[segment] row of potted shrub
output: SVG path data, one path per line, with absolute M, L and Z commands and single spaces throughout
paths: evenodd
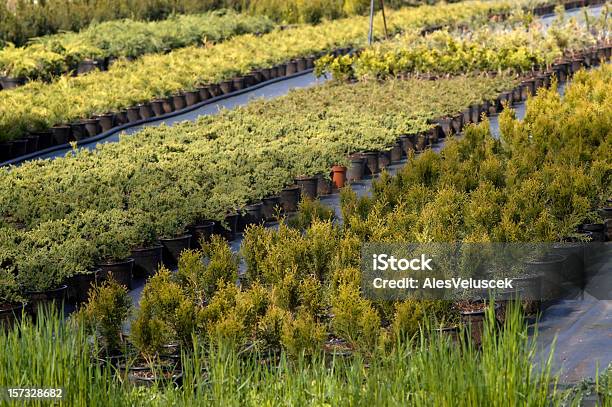
M 237 36 L 213 47 L 202 48 L 188 47 L 162 55 L 146 55 L 133 62 L 117 61 L 108 72 L 93 72 L 84 76 L 73 78 L 62 77 L 52 83 L 33 81 L 24 86 L 4 92 L 0 103 L 0 140 L 8 141 L 20 138 L 30 132 L 46 131 L 57 123 L 67 123 L 112 111 L 116 111 L 169 96 L 181 91 L 193 91 L 203 84 L 220 83 L 240 75 L 246 75 L 254 69 L 268 68 L 292 59 L 301 58 L 335 49 L 365 44 L 365 29 L 367 21 L 363 16 L 349 19 L 329 22 L 314 26 L 305 25 L 282 31 L 276 31 L 257 37 L 250 35 Z M 392 33 L 436 25 L 460 25 L 476 26 L 488 20 L 490 14 L 503 13 L 523 5 L 505 1 L 488 2 L 470 1 L 460 4 L 447 4 L 397 10 L 388 14 L 388 24 Z M 380 22 L 377 22 L 377 32 L 381 32 Z
M 19 48 L 9 45 L 0 50 L 0 89 L 10 89 L 24 84 L 28 80 L 40 79 L 48 82 L 57 76 L 71 72 L 78 74 L 87 73 L 94 69 L 106 70 L 112 61 L 121 58 L 133 59 L 145 54 L 165 52 L 190 45 L 206 46 L 225 40 L 234 36 L 248 33 L 261 34 L 272 30 L 275 26 L 269 19 L 227 11 L 209 13 L 198 15 L 175 16 L 161 22 L 142 22 L 130 20 L 124 20 L 95 24 L 78 33 L 63 33 L 34 39 L 25 47 Z
M 528 31 L 522 25 L 512 29 L 495 27 L 487 27 L 467 32 L 438 31 L 423 37 L 408 34 L 397 39 L 383 42 L 354 54 L 343 56 L 327 56 L 317 61 L 317 74 L 321 75 L 325 72 L 331 72 L 337 80 L 372 80 L 405 75 L 452 75 L 465 72 L 511 72 L 522 74 L 549 67 L 556 61 L 564 57 L 571 58 L 573 53 L 591 47 L 585 54 L 592 59 L 609 59 L 611 45 L 606 34 L 609 28 L 605 27 L 607 19 L 602 15 L 602 26 L 598 32 L 594 23 L 589 24 L 588 28 L 577 25 L 572 21 L 556 24 L 544 31 L 532 26 Z

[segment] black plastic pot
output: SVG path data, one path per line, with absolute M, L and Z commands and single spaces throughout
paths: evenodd
M 181 253 L 185 250 L 189 249 L 191 245 L 191 240 L 192 236 L 189 234 L 187 234 L 176 238 L 168 239 L 160 239 L 161 243 L 164 247 L 163 252 L 163 259 L 164 263 L 168 268 L 173 269 L 177 267 L 179 258 Z
M 163 263 L 163 245 L 157 245 L 147 248 L 132 249 L 132 257 L 134 261 L 133 274 L 136 277 L 143 277 L 147 278 L 155 275 Z
M 199 96 L 201 101 L 204 101 L 210 99 L 212 96 L 209 90 L 209 85 L 205 86 L 198 87 Z
M 134 259 L 131 258 L 123 261 L 100 264 L 97 265 L 100 269 L 98 276 L 99 281 L 106 281 L 112 278 L 113 280 L 131 290 L 132 285 L 133 275 Z
M 223 93 L 220 87 L 220 85 L 216 84 L 211 84 L 209 87 L 209 91 L 212 96 L 215 97 L 222 95 Z
M 140 113 L 140 107 L 138 106 L 132 106 L 134 107 L 129 107 L 126 109 L 128 122 L 131 123 L 136 122 L 141 120 Z
M 189 232 L 192 236 L 191 243 L 191 247 L 194 249 L 201 249 L 201 241 L 209 242 L 214 232 L 215 228 L 215 222 L 211 221 L 205 221 L 189 227 Z
M 311 199 L 315 199 L 317 195 L 317 187 L 318 181 L 317 177 L 305 176 L 295 177 L 296 184 L 300 187 L 302 195 L 307 198 Z
M 459 113 L 452 118 L 451 122 L 451 126 L 453 133 L 458 134 L 462 132 L 463 126 L 464 115 L 461 113 Z
M 50 131 L 39 131 L 35 132 L 31 132 L 30 134 L 38 137 L 38 149 L 41 150 L 48 148 L 54 145 L 55 143 L 53 135 L 54 134 Z
M 5 332 L 11 331 L 18 322 L 21 321 L 23 315 L 27 304 L 0 304 L 0 333 Z
M 465 324 L 469 327 L 468 330 L 472 338 L 472 342 L 478 347 L 482 344 L 482 339 L 484 332 L 484 327 L 486 315 L 489 307 L 483 304 L 483 309 L 471 311 L 460 311 L 461 318 L 464 324 Z M 499 307 L 499 304 L 495 304 L 496 311 Z
M 165 102 L 161 99 L 157 99 L 151 102 L 151 108 L 155 116 L 160 116 L 164 114 L 165 114 L 163 105 L 164 103 Z
M 467 108 L 462 111 L 463 119 L 463 124 L 466 125 L 471 123 L 472 119 L 472 115 L 471 110 L 470 108 Z
M 286 68 L 286 75 L 288 76 L 297 73 L 297 65 L 295 61 L 291 61 L 287 63 Z
M 245 78 L 246 77 L 237 77 L 233 79 L 233 86 L 234 90 L 238 91 L 243 89 L 246 87 Z
M 314 68 L 315 64 L 315 58 L 314 56 L 310 56 L 305 59 L 306 61 L 306 67 L 307 69 L 311 69 Z
M 200 93 L 197 89 L 193 91 L 189 91 L 185 92 L 185 97 L 186 105 L 189 106 L 195 105 L 201 101 L 200 97 Z
M 0 77 L 0 84 L 2 85 L 2 89 L 6 90 L 11 89 L 13 89 L 22 86 L 26 83 L 26 79 L 24 78 L 4 77 Z
M 127 110 L 121 110 L 115 113 L 115 121 L 118 126 L 125 124 L 129 122 L 127 115 Z
M 452 119 L 449 117 L 445 117 L 438 120 L 437 119 L 437 123 L 441 128 L 442 132 L 437 132 L 436 140 L 432 142 L 435 142 L 440 136 L 444 137 L 449 136 L 451 135 L 453 131 L 452 126 Z
M 540 292 L 542 300 L 552 300 L 561 298 L 562 290 L 562 280 L 561 276 L 564 269 L 565 257 L 560 255 L 551 255 L 547 255 L 539 259 L 523 261 L 528 276 L 540 276 Z
M 223 94 L 228 94 L 232 92 L 233 92 L 234 83 L 233 80 L 227 80 L 229 81 L 224 81 L 219 84 L 219 86 Z
M 535 93 L 535 84 L 533 80 L 527 80 L 522 82 L 520 86 L 521 90 L 521 99 L 523 100 L 527 100 L 530 95 L 534 95 Z
M 369 151 L 362 153 L 365 160 L 365 175 L 369 175 L 374 176 L 380 172 L 379 163 L 379 153 L 375 151 Z
M 11 145 L 10 150 L 10 155 L 9 159 L 12 158 L 19 157 L 25 155 L 27 151 L 28 140 L 24 139 L 15 139 L 17 140 L 12 140 L 8 142 Z
M 157 106 L 161 105 L 161 110 L 159 111 L 160 113 L 158 116 L 165 114 L 172 113 L 174 110 L 174 106 L 172 97 L 168 97 L 163 99 L 158 99 L 155 104 Z M 159 107 L 155 107 L 155 108 L 152 106 L 152 108 L 159 109 Z M 158 113 L 156 112 L 158 111 L 154 110 L 154 113 Z
M 115 125 L 115 115 L 111 113 L 105 113 L 107 114 L 102 114 L 97 116 L 99 122 L 100 128 L 102 132 L 106 132 L 112 129 Z
M 470 121 L 473 123 L 479 123 L 481 120 L 481 105 L 479 104 L 472 104 L 470 107 L 470 117 L 471 115 Z
M 267 81 L 271 79 L 271 75 L 270 70 L 269 68 L 262 68 L 260 71 L 265 81 Z
M 63 307 L 63 302 L 65 301 L 68 287 L 67 285 L 63 285 L 58 288 L 40 292 L 32 292 L 26 291 L 25 293 L 33 316 L 36 317 L 40 311 L 54 309 L 58 311 L 61 311 Z
M 284 62 L 283 64 L 278 65 L 277 69 L 279 78 L 280 77 L 284 77 L 287 76 L 287 66 Z
M 38 136 L 32 135 L 33 134 L 29 134 L 23 138 L 26 142 L 26 154 L 32 153 L 37 151 L 39 150 L 38 143 L 39 139 Z
M 346 177 L 348 182 L 358 181 L 363 179 L 365 173 L 365 169 L 366 163 L 365 158 L 360 154 L 355 154 L 350 157 L 350 164 L 347 170 L 347 175 Z
M 87 119 L 83 120 L 83 124 L 84 124 L 87 137 L 93 137 L 100 133 L 99 120 L 94 118 L 92 119 Z
M 88 134 L 84 122 L 80 121 L 81 122 L 71 123 L 70 125 L 72 137 L 75 140 L 82 140 L 88 137 Z
M 244 208 L 244 212 L 241 217 L 239 222 L 238 231 L 242 232 L 250 225 L 255 225 L 261 223 L 263 219 L 262 211 L 263 203 L 259 202 L 249 205 Z
M 265 79 L 262 73 L 261 74 L 261 70 L 255 70 L 251 72 L 251 74 L 254 78 L 255 83 L 258 84 L 264 81 Z
M 427 133 L 418 133 L 416 137 L 416 143 L 415 148 L 417 152 L 423 152 L 427 147 L 430 143 Z
M 88 73 L 98 68 L 98 62 L 90 59 L 86 59 L 84 60 L 79 62 L 77 68 L 77 72 L 76 70 L 77 75 L 80 75 Z
M 605 242 L 605 231 L 606 231 L 604 223 L 598 223 L 596 224 L 583 224 L 581 228 L 583 231 L 590 232 L 592 237 L 593 242 Z
M 174 94 L 176 95 L 172 95 L 172 100 L 175 111 L 181 110 L 185 108 L 186 106 L 186 102 L 185 95 L 183 94 Z
M 300 198 L 301 189 L 298 185 L 294 185 L 285 188 L 281 191 L 280 196 L 280 203 L 285 213 L 286 212 L 293 212 L 297 211 Z
M 378 162 L 379 170 L 382 170 L 388 167 L 391 163 L 391 149 L 387 150 L 383 150 L 379 152 L 378 157 Z
M 585 252 L 585 244 L 578 242 L 572 243 L 562 243 L 553 245 L 551 250 L 552 254 L 561 256 L 565 258 L 565 261 L 559 273 L 562 283 L 568 283 L 579 289 L 584 288 L 585 272 L 584 266 Z
M 271 221 L 275 220 L 275 217 L 279 209 L 282 211 L 280 200 L 280 196 L 272 196 L 270 197 L 263 198 L 262 203 L 263 203 L 262 210 L 262 214 L 263 218 L 267 221 Z
M 296 64 L 297 72 L 301 72 L 306 70 L 307 68 L 307 63 L 305 58 L 300 58 L 296 60 Z
M 238 229 L 238 223 L 240 216 L 238 213 L 228 213 L 225 217 L 223 224 L 219 223 L 215 224 L 215 233 L 219 234 L 225 237 L 228 241 L 232 241 L 234 239 Z
M 327 177 L 322 174 L 318 174 L 317 177 L 317 192 L 318 196 L 322 196 L 331 194 L 333 189 L 332 187 L 332 183 L 330 177 Z
M 276 66 L 270 68 L 270 79 L 274 79 L 280 77 L 280 73 L 278 67 Z
M 160 376 L 158 372 L 153 371 L 148 367 L 129 367 L 128 378 L 131 385 L 138 387 L 143 387 L 147 388 L 152 387 L 157 383 L 164 383 L 168 384 L 170 383 L 174 386 L 181 386 L 183 379 L 183 373 L 178 370 L 164 372 Z
M 95 285 L 97 281 L 100 270 L 96 270 L 89 273 L 75 275 L 70 278 L 70 282 L 68 292 L 68 297 L 72 299 L 76 304 L 81 304 L 87 302 L 89 298 L 89 292 Z
M 414 134 L 410 134 L 408 135 L 401 135 L 399 138 L 402 148 L 404 155 L 407 156 L 409 155 L 411 151 L 415 151 L 416 149 L 416 142 L 417 136 Z
M 155 116 L 155 114 L 150 103 L 143 103 L 145 104 L 140 104 L 138 105 L 139 111 L 139 115 L 141 119 L 146 120 Z
M 395 162 L 401 161 L 403 156 L 402 144 L 399 138 L 394 144 L 391 150 L 390 151 L 391 156 L 390 158 L 392 163 Z
M 56 125 L 51 128 L 52 136 L 53 134 L 54 143 L 58 145 L 62 145 L 67 143 L 72 140 L 71 133 L 71 127 L 68 125 Z

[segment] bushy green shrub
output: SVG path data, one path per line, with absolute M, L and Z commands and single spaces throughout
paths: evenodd
M 345 285 L 340 285 L 335 295 L 331 300 L 331 311 L 333 315 L 331 326 L 336 335 L 346 340 L 354 347 L 366 353 L 372 353 L 376 348 L 380 333 L 381 322 L 380 317 L 372 305 L 370 301 L 362 297 L 358 288 L 349 283 Z
M 297 358 L 302 356 L 311 357 L 321 352 L 326 336 L 325 328 L 321 324 L 317 323 L 311 315 L 303 311 L 298 313 L 295 317 L 286 318 L 284 321 L 281 338 L 282 346 L 291 357 Z
M 6 305 L 7 304 L 16 304 L 23 303 L 25 300 L 23 296 L 21 295 L 21 291 L 14 273 L 10 270 L 5 268 L 0 268 L 0 304 Z
M 123 325 L 130 314 L 132 307 L 132 302 L 125 287 L 111 279 L 102 285 L 93 288 L 90 292 L 88 302 L 81 311 L 79 316 L 91 332 L 100 338 L 105 351 L 108 355 L 112 355 L 118 352 L 124 344 Z

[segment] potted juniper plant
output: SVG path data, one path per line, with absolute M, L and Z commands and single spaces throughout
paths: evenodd
M 160 241 L 163 246 L 163 260 L 165 265 L 170 268 L 176 268 L 181 253 L 185 250 L 190 248 L 192 236 L 186 231 L 188 222 L 187 217 L 180 209 L 175 210 L 170 210 L 159 214 L 156 220 L 156 231 L 158 236 L 160 236 Z
M 96 337 L 101 346 L 99 350 L 101 352 L 97 356 L 102 356 L 105 360 L 109 360 L 114 364 L 122 355 L 126 355 L 127 351 L 125 336 L 123 332 L 123 325 L 129 316 L 132 308 L 132 301 L 128 294 L 127 288 L 113 280 L 109 280 L 102 285 L 94 288 L 87 303 L 77 316 L 77 320 L 84 324 L 86 330 Z
M 151 277 L 156 273 L 163 262 L 163 247 L 157 238 L 156 226 L 151 216 L 145 213 L 133 213 L 131 216 L 132 220 L 133 236 L 131 256 L 134 260 L 134 275 L 138 277 Z
M 19 285 L 18 285 L 16 277 L 12 270 L 3 267 L 0 271 L 0 330 L 5 329 L 11 329 L 15 322 L 20 320 L 25 306 L 25 299 L 21 294 Z
M 133 384 L 149 386 L 158 381 L 171 381 L 175 383 L 181 382 L 182 374 L 180 367 L 180 345 L 187 345 L 191 343 L 192 335 L 195 331 L 196 309 L 190 298 L 184 294 L 181 286 L 174 278 L 171 272 L 167 270 L 161 270 L 150 279 L 143 292 L 135 319 L 132 323 L 130 337 L 132 342 L 138 351 L 138 357 L 134 363 L 128 370 L 128 378 Z

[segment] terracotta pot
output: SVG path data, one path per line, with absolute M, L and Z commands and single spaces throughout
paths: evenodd
M 349 157 L 350 165 L 347 171 L 347 181 L 351 182 L 355 181 L 362 180 L 365 174 L 366 168 L 366 161 L 364 156 L 360 154 L 354 154 Z
M 107 113 L 105 114 L 97 115 L 96 118 L 98 119 L 101 132 L 106 132 L 112 129 L 115 125 L 115 115 L 111 113 Z
M 285 212 L 293 212 L 297 211 L 300 198 L 301 189 L 298 185 L 294 185 L 285 188 L 281 191 L 280 196 L 280 203 L 282 207 Z
M 204 221 L 190 227 L 189 226 L 189 231 L 192 236 L 191 243 L 191 247 L 194 249 L 202 249 L 201 241 L 209 242 L 210 241 L 215 229 L 215 222 L 211 221 Z
M 155 114 L 150 103 L 146 103 L 138 105 L 139 111 L 139 115 L 141 119 L 146 120 L 155 116 Z
M 343 166 L 336 165 L 332 167 L 332 179 L 333 185 L 335 188 L 340 189 L 344 187 L 347 180 L 347 167 Z
M 53 136 L 54 141 L 56 145 L 62 145 L 68 143 L 72 139 L 71 134 L 71 127 L 68 125 L 54 125 L 51 129 Z
M 100 281 L 106 281 L 112 278 L 118 283 L 131 290 L 132 287 L 134 259 L 130 258 L 123 261 L 113 262 L 100 264 L 96 265 L 101 269 L 98 275 Z
M 87 137 L 93 137 L 99 134 L 101 131 L 99 124 L 99 120 L 95 118 L 91 119 L 87 119 L 83 120 L 83 124 L 84 124 Z
M 272 196 L 263 199 L 262 202 L 263 203 L 262 210 L 262 214 L 263 218 L 267 221 L 274 221 L 278 210 L 282 211 L 280 199 L 280 196 Z
M 134 107 L 129 107 L 126 109 L 127 113 L 128 122 L 131 123 L 137 122 L 141 120 L 140 114 L 140 110 L 139 106 L 132 106 Z
M 232 81 L 224 81 L 219 84 L 221 90 L 223 94 L 228 94 L 234 91 L 233 90 L 234 82 Z
M 189 91 L 185 92 L 185 96 L 186 106 L 192 106 L 200 102 L 201 101 L 200 97 L 200 93 L 197 89 L 193 91 Z
M 332 192 L 332 183 L 330 178 L 322 174 L 318 174 L 317 177 L 317 192 L 318 196 L 322 196 L 331 194 Z
M 296 184 L 300 187 L 302 195 L 307 198 L 311 199 L 315 199 L 317 195 L 317 186 L 318 182 L 317 177 L 305 176 L 300 176 L 295 179 Z
M 159 239 L 164 248 L 162 256 L 164 263 L 168 268 L 173 269 L 177 267 L 179 258 L 182 252 L 190 248 L 191 244 L 191 240 L 192 236 L 189 234 L 187 234 L 182 236 L 174 238 L 168 239 Z
M 178 94 L 172 95 L 172 99 L 175 111 L 181 110 L 185 108 L 186 104 L 185 95 L 180 93 Z
M 132 257 L 134 260 L 133 274 L 137 277 L 149 278 L 155 275 L 163 263 L 163 245 L 156 245 L 148 248 L 138 248 L 132 250 Z

